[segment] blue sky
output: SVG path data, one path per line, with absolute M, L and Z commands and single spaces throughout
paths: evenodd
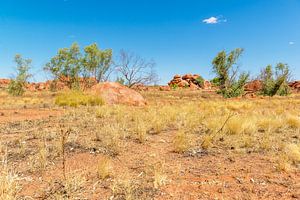
M 208 79 L 213 77 L 211 70 L 211 62 L 217 52 L 242 47 L 245 51 L 240 61 L 241 69 L 252 72 L 253 76 L 257 75 L 261 68 L 269 64 L 274 65 L 278 62 L 288 63 L 293 71 L 295 79 L 300 79 L 300 0 L 147 0 L 28 0 L 0 0 L 0 77 L 10 77 L 14 70 L 13 56 L 18 53 L 33 60 L 33 68 L 34 80 L 39 81 L 48 78 L 42 69 L 44 65 L 56 53 L 59 48 L 70 46 L 72 42 L 77 41 L 82 47 L 95 42 L 102 48 L 112 48 L 116 54 L 121 49 L 133 51 L 146 58 L 155 60 L 157 64 L 157 70 L 162 84 L 167 83 L 174 74 L 197 73 Z

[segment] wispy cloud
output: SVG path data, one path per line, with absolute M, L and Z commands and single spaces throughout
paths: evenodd
M 203 20 L 202 22 L 206 24 L 217 24 L 223 22 L 227 22 L 227 19 L 225 19 L 221 16 L 219 17 L 215 17 L 213 16 L 209 18 Z
M 291 42 L 290 40 L 289 45 L 294 45 L 296 43 L 292 41 Z

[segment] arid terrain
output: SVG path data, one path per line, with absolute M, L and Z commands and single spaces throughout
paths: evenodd
M 213 93 L 200 90 L 179 89 L 174 91 L 149 90 L 141 92 L 148 104 L 144 106 L 106 105 L 96 106 L 59 106 L 55 104 L 57 93 L 45 92 L 28 92 L 22 97 L 13 97 L 2 91 L 0 97 L 0 155 L 1 161 L 0 196 L 5 199 L 179 199 L 300 199 L 300 94 L 293 94 L 288 97 L 266 97 L 225 99 Z

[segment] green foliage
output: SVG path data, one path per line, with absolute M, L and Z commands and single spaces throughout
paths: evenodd
M 220 79 L 217 77 L 213 78 L 210 82 L 213 84 L 211 85 L 218 87 L 216 86 L 220 86 Z
M 200 76 L 200 78 L 199 76 L 196 80 L 197 85 L 202 86 L 204 85 L 204 81 L 206 80 L 202 79 L 204 78 Z
M 86 106 L 96 106 L 103 105 L 104 103 L 103 99 L 97 96 L 96 96 L 89 94 L 85 94 L 83 93 L 84 92 L 72 90 L 74 91 L 65 92 L 58 95 L 55 100 L 55 104 L 60 106 L 64 106 L 77 107 L 81 105 Z
M 238 97 L 239 96 L 243 95 L 244 91 L 244 86 L 246 83 L 249 77 L 249 74 L 247 73 L 242 73 L 237 81 L 234 81 L 230 87 L 226 89 L 222 89 L 218 92 L 221 94 L 226 98 Z
M 24 89 L 26 82 L 27 84 L 28 79 L 31 75 L 29 73 L 30 66 L 32 61 L 29 59 L 23 59 L 21 55 L 17 54 L 15 57 L 14 61 L 16 62 L 17 66 L 17 73 L 16 78 L 11 80 L 9 85 L 8 88 L 8 93 L 14 96 L 20 96 L 24 94 L 25 93 L 25 89 Z
M 79 83 L 80 77 L 84 77 L 84 80 L 89 80 L 89 78 L 93 77 L 99 82 L 105 80 L 105 75 L 108 71 L 110 67 L 112 59 L 112 50 L 103 50 L 103 51 L 98 48 L 97 44 L 93 44 L 84 48 L 84 55 L 81 54 L 80 48 L 77 43 L 73 43 L 70 48 L 64 48 L 59 50 L 56 56 L 53 57 L 50 61 L 44 68 L 47 72 L 48 71 L 54 76 L 55 80 L 58 80 L 66 84 L 69 88 L 74 89 L 79 89 L 80 85 Z
M 111 65 L 112 59 L 112 50 L 110 49 L 104 50 L 100 50 L 97 45 L 98 44 L 93 44 L 84 48 L 85 54 L 84 58 L 83 59 L 83 66 L 86 72 L 90 74 L 99 82 L 105 80 L 105 75 L 108 71 Z
M 213 83 L 220 87 L 219 93 L 223 95 L 226 98 L 236 97 L 242 95 L 244 92 L 244 86 L 249 78 L 249 74 L 247 73 L 243 73 L 238 76 L 239 72 L 238 69 L 237 62 L 239 58 L 242 54 L 243 53 L 243 49 L 239 48 L 237 48 L 228 54 L 224 51 L 219 52 L 217 56 L 214 59 L 212 63 L 213 67 L 213 71 L 217 76 L 217 77 L 213 79 Z
M 170 87 L 173 91 L 174 90 L 178 89 L 178 85 L 176 84 L 171 84 Z
M 261 71 L 260 78 L 262 80 L 263 84 L 262 91 L 261 89 L 261 94 L 267 96 L 273 96 L 275 95 L 286 96 L 291 93 L 288 85 L 288 81 L 290 74 L 289 66 L 287 64 L 279 63 L 278 63 L 275 68 L 275 74 L 271 65 L 269 65 Z
M 81 57 L 79 45 L 77 43 L 73 43 L 70 48 L 64 48 L 59 50 L 56 56 L 55 56 L 51 59 L 49 63 L 46 64 L 45 69 L 45 70 L 49 71 L 54 75 L 55 79 L 59 79 L 60 81 L 64 83 L 70 88 L 75 88 L 79 86 L 79 76 L 81 69 Z

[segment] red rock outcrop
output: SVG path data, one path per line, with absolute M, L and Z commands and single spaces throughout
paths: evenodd
M 212 86 L 210 82 L 208 81 L 204 81 L 203 85 L 200 85 L 198 81 L 196 80 L 199 78 L 201 78 L 201 76 L 197 74 L 191 75 L 193 74 L 187 74 L 181 77 L 180 75 L 175 75 L 172 80 L 168 83 L 169 86 L 173 86 L 175 85 L 181 88 L 189 88 L 193 90 L 196 90 L 201 88 L 204 89 L 211 89 Z
M 289 87 L 295 92 L 300 92 L 300 81 L 296 81 L 289 83 Z
M 93 86 L 90 90 L 91 93 L 101 96 L 106 103 L 109 104 L 121 104 L 137 106 L 142 106 L 146 105 L 146 101 L 141 94 L 136 91 L 118 83 L 112 82 L 105 82 Z
M 133 89 L 137 91 L 147 91 L 150 89 L 148 87 L 142 84 L 137 84 L 131 87 L 133 88 L 130 89 Z
M 159 89 L 161 91 L 170 91 L 172 89 L 168 86 L 160 86 Z
M 249 82 L 244 86 L 244 90 L 247 92 L 257 92 L 261 90 L 263 86 L 263 84 L 261 80 L 254 80 L 250 82 Z
M 0 79 L 0 88 L 5 88 L 3 89 L 7 88 L 10 82 L 10 79 Z

